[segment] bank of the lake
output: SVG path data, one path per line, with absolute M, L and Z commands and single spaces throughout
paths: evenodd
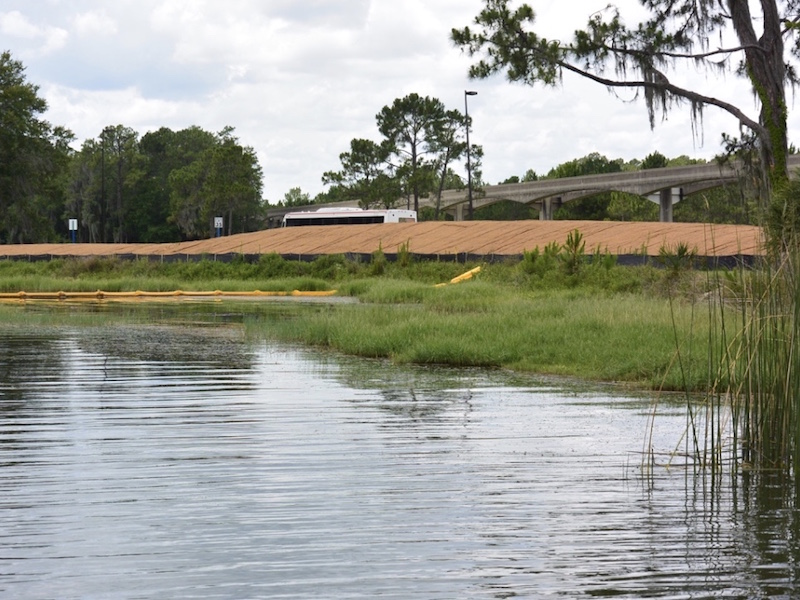
M 556 290 L 524 293 L 512 292 L 480 281 L 430 292 L 398 285 L 395 290 L 408 301 L 333 305 L 302 310 L 291 318 L 254 320 L 252 327 L 265 335 L 284 341 L 323 347 L 358 356 L 388 358 L 397 363 L 438 364 L 465 367 L 492 367 L 616 383 L 652 389 L 683 390 L 703 390 L 710 380 L 708 354 L 708 315 L 696 306 L 631 293 L 607 295 L 578 290 Z
M 336 290 L 337 297 L 348 297 L 358 302 L 285 306 L 278 312 L 255 305 L 235 309 L 247 314 L 248 329 L 255 335 L 327 348 L 351 355 L 388 358 L 394 362 L 504 368 L 521 371 L 561 375 L 647 388 L 677 390 L 706 388 L 716 375 L 709 372 L 709 313 L 706 299 L 696 288 L 709 278 L 709 274 L 649 267 L 620 267 L 602 256 L 577 266 L 530 255 L 520 262 L 494 265 L 463 265 L 453 263 L 389 262 L 377 255 L 370 263 L 355 263 L 340 257 L 328 257 L 306 264 L 267 255 L 256 263 L 229 264 L 206 261 L 171 265 L 139 261 L 122 261 L 110 259 L 62 260 L 39 263 L 0 262 L 0 291 L 104 290 L 109 291 L 164 290 Z M 16 321 L 25 313 L 30 318 L 42 318 L 41 312 L 24 311 L 25 304 L 13 303 L 1 309 Z M 483 267 L 476 277 L 464 283 L 440 286 L 468 268 Z M 228 311 L 234 301 L 224 300 Z

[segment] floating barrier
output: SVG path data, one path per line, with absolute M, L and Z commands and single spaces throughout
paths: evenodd
M 289 291 L 223 291 L 219 290 L 209 291 L 186 291 L 180 290 L 161 292 L 142 291 L 122 292 L 111 292 L 98 290 L 94 292 L 28 292 L 0 293 L 0 301 L 17 301 L 40 300 L 58 301 L 75 300 L 118 300 L 179 299 L 212 298 L 216 299 L 233 298 L 286 297 L 321 297 L 332 296 L 336 294 L 337 290 L 317 291 L 301 291 L 297 290 Z
M 219 299 L 232 298 L 287 297 L 329 297 L 337 294 L 337 290 L 315 291 L 302 291 L 298 290 L 288 291 L 224 291 L 220 290 L 208 291 L 189 291 L 179 290 L 158 292 L 148 291 L 113 292 L 99 290 L 92 292 L 68 291 L 46 292 L 28 292 L 24 291 L 0 293 L 0 301 L 31 301 L 35 300 L 58 301 L 73 301 L 77 300 L 92 301 L 115 300 L 121 301 L 142 300 L 194 299 L 205 298 Z M 435 288 L 458 283 L 472 279 L 482 268 L 478 266 L 456 277 L 445 283 L 436 284 Z
M 448 282 L 444 283 L 436 284 L 435 287 L 442 287 L 447 285 L 459 283 L 471 279 L 475 275 L 480 272 L 481 268 L 482 267 L 478 266 L 460 275 L 455 277 Z

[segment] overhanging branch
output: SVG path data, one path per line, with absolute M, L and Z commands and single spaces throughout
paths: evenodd
M 668 93 L 676 97 L 700 104 L 714 106 L 731 114 L 743 125 L 754 131 L 758 136 L 763 138 L 768 135 L 766 128 L 756 121 L 746 115 L 741 109 L 730 103 L 714 97 L 704 95 L 672 84 L 665 78 L 658 82 L 651 82 L 643 80 L 633 81 L 622 81 L 606 78 L 579 68 L 565 61 L 558 61 L 558 67 L 608 87 L 615 88 L 647 88 Z

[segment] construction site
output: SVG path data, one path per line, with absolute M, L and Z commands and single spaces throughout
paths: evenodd
M 525 251 L 542 250 L 550 244 L 563 245 L 570 234 L 577 231 L 581 234 L 587 255 L 597 252 L 617 256 L 622 264 L 640 262 L 683 246 L 700 258 L 719 264 L 750 260 L 764 254 L 764 238 L 762 229 L 754 226 L 692 223 L 581 221 L 526 221 L 444 221 L 280 228 L 193 241 L 153 244 L 102 244 L 80 243 L 22 244 L 0 246 L 0 259 L 45 260 L 54 258 L 98 256 L 169 261 L 182 260 L 228 260 L 232 257 L 243 256 L 253 259 L 264 254 L 278 254 L 287 259 L 310 260 L 324 255 L 339 254 L 367 257 L 380 250 L 389 257 L 403 251 L 421 259 L 492 262 L 521 256 Z

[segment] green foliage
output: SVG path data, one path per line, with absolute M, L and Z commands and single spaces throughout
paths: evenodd
M 38 87 L 27 82 L 22 63 L 12 58 L 10 52 L 0 52 L 0 242 L 9 243 L 37 242 L 55 239 L 58 234 L 66 235 L 66 223 L 63 219 L 63 180 L 66 176 L 71 150 L 68 145 L 74 138 L 71 132 L 61 127 L 55 127 L 39 117 L 47 110 L 47 102 L 40 97 Z
M 315 277 L 335 281 L 348 274 L 354 266 L 346 260 L 344 256 L 340 254 L 335 254 L 331 255 L 322 255 L 313 260 L 310 266 L 309 274 Z
M 616 192 L 610 193 L 610 200 L 607 206 L 607 214 L 610 219 L 618 221 L 658 221 L 659 217 L 659 206 L 642 197 L 631 194 Z
M 436 220 L 440 218 L 440 200 L 443 189 L 464 186 L 450 168 L 451 164 L 465 153 L 466 145 L 462 137 L 465 126 L 465 117 L 456 110 L 446 110 L 440 100 L 412 93 L 405 97 L 396 99 L 391 106 L 385 106 L 376 116 L 378 130 L 384 136 L 380 144 L 367 139 L 353 139 L 350 143 L 350 151 L 340 154 L 341 170 L 324 172 L 322 180 L 339 199 L 357 200 L 364 209 L 375 206 L 393 207 L 404 194 L 414 199 L 414 208 L 420 215 L 419 199 L 436 191 L 437 201 L 429 219 Z M 477 170 L 482 150 L 475 146 L 474 153 Z
M 335 172 L 331 171 L 323 174 L 322 178 L 323 184 L 336 186 L 341 189 L 348 199 L 357 200 L 364 209 L 376 206 L 391 206 L 400 194 L 396 182 L 390 173 L 389 157 L 392 151 L 391 145 L 387 142 L 379 144 L 367 139 L 353 139 L 350 143 L 350 151 L 339 154 L 342 166 L 341 170 Z
M 397 174 L 403 182 L 403 188 L 407 190 L 414 199 L 414 210 L 419 211 L 419 198 L 432 192 L 435 188 L 437 179 L 432 162 L 426 162 L 426 155 L 439 144 L 436 136 L 453 121 L 441 100 L 429 97 L 422 97 L 414 92 L 402 98 L 396 99 L 391 106 L 385 106 L 376 117 L 378 127 L 398 165 Z
M 268 278 L 276 278 L 296 276 L 300 274 L 299 263 L 295 261 L 288 261 L 284 259 L 276 253 L 260 255 L 257 267 L 258 276 Z
M 597 248 L 589 258 L 585 254 L 585 243 L 579 231 L 572 231 L 563 245 L 552 242 L 541 252 L 538 247 L 532 250 L 523 252 L 522 259 L 513 268 L 517 275 L 506 276 L 507 279 L 516 281 L 519 286 L 539 289 L 585 288 L 615 293 L 641 292 L 645 286 L 650 287 L 652 277 L 641 269 L 618 267 L 616 257 Z M 493 276 L 486 274 L 487 279 Z
M 261 224 L 262 217 L 261 212 L 262 171 L 252 147 L 242 147 L 232 135 L 232 128 L 227 128 L 220 133 L 215 144 L 201 154 L 198 160 L 170 174 L 170 220 L 176 224 L 188 239 L 210 236 L 213 230 L 214 217 L 223 216 L 227 234 L 256 230 Z
M 648 169 L 661 168 L 668 166 L 668 159 L 664 155 L 657 151 L 656 151 L 646 156 L 642 162 L 640 168 L 644 170 Z
M 519 267 L 527 274 L 541 277 L 553 267 L 548 260 L 548 255 L 544 254 L 540 254 L 539 248 L 537 247 L 530 251 L 524 250 L 522 260 Z
M 130 128 L 119 125 L 104 128 L 98 139 L 87 140 L 73 159 L 65 208 L 69 215 L 78 218 L 78 240 L 91 243 L 108 242 L 163 242 L 205 237 L 213 235 L 213 217 L 223 216 L 227 233 L 257 230 L 262 224 L 264 207 L 261 200 L 262 172 L 252 148 L 241 146 L 228 127 L 217 135 L 193 126 L 175 133 L 163 127 L 141 138 Z
M 309 311 L 299 320 L 264 320 L 259 325 L 266 334 L 322 346 L 357 355 L 388 358 L 398 362 L 498 367 L 611 381 L 628 381 L 655 388 L 674 389 L 682 382 L 671 366 L 674 354 L 671 320 L 662 300 L 627 294 L 606 297 L 577 289 L 541 291 L 534 293 L 483 281 L 435 288 L 414 282 L 385 280 L 370 286 L 360 297 L 361 305 L 335 305 L 325 312 Z M 702 360 L 694 360 L 691 365 L 701 378 L 709 366 Z M 690 317 L 690 310 L 680 310 L 678 316 L 682 327 Z M 695 342 L 703 339 L 707 332 L 700 327 L 692 334 Z
M 564 245 L 563 245 L 558 257 L 562 267 L 568 275 L 576 275 L 580 271 L 584 261 L 585 255 L 585 242 L 581 233 L 577 229 L 570 232 Z
M 673 207 L 674 222 L 698 222 L 761 225 L 763 214 L 759 206 L 760 202 L 756 196 L 750 195 L 747 186 L 731 185 L 712 189 L 685 197 Z
M 284 196 L 283 200 L 278 203 L 279 206 L 290 207 L 303 206 L 311 204 L 311 200 L 309 194 L 303 193 L 300 187 L 296 187 L 290 189 Z
M 691 431 L 693 443 L 688 447 L 697 464 L 714 474 L 728 467 L 734 473 L 772 474 L 797 486 L 800 481 L 800 355 L 797 351 L 800 333 L 798 298 L 800 298 L 800 278 L 797 273 L 799 252 L 796 247 L 787 249 L 780 261 L 768 260 L 753 270 L 742 268 L 719 277 L 709 299 L 710 321 L 719 325 L 711 329 L 712 336 L 708 345 L 708 359 L 712 367 L 704 403 L 692 412 Z
M 421 304 L 424 298 L 434 295 L 437 291 L 432 286 L 423 282 L 413 281 L 406 279 L 383 279 L 364 282 L 358 287 L 348 289 L 363 302 L 379 304 Z
M 695 262 L 697 257 L 697 248 L 690 248 L 685 242 L 680 242 L 673 247 L 661 246 L 659 249 L 658 261 L 666 270 L 668 278 L 674 279 L 693 268 Z
M 408 241 L 399 246 L 397 253 L 397 260 L 398 266 L 405 269 L 410 265 L 413 260 L 413 257 L 410 251 L 410 242 Z
M 379 243 L 379 248 L 372 253 L 370 265 L 370 274 L 374 276 L 379 276 L 384 274 L 388 265 L 388 261 L 382 248 L 382 243 Z
M 486 206 L 481 207 L 475 210 L 474 217 L 477 220 L 499 220 L 497 221 L 512 220 L 538 219 L 538 211 L 535 207 L 517 202 L 502 200 Z
M 554 218 L 558 220 L 606 220 L 610 218 L 609 208 L 612 198 L 612 192 L 605 192 L 587 197 L 574 200 L 567 203 L 555 211 Z M 584 157 L 563 163 L 555 167 L 548 173 L 547 178 L 561 178 L 597 174 L 621 172 L 623 163 L 622 159 L 610 160 L 606 157 L 597 153 L 592 153 Z
M 437 221 L 453 220 L 453 217 L 449 215 L 445 212 L 440 210 L 437 216 L 436 207 L 422 206 L 418 215 L 418 221 Z
M 603 253 L 598 246 L 593 253 L 591 264 L 596 268 L 609 271 L 617 265 L 617 256 L 610 253 L 607 248 Z
M 800 238 L 800 181 L 795 179 L 787 182 L 774 191 L 768 210 L 766 226 L 773 253 L 779 252 L 785 249 L 793 250 L 799 246 Z
M 546 177 L 547 179 L 580 176 L 596 174 L 622 172 L 623 159 L 608 160 L 608 158 L 596 152 L 595 152 L 580 158 L 565 162 L 551 169 Z

